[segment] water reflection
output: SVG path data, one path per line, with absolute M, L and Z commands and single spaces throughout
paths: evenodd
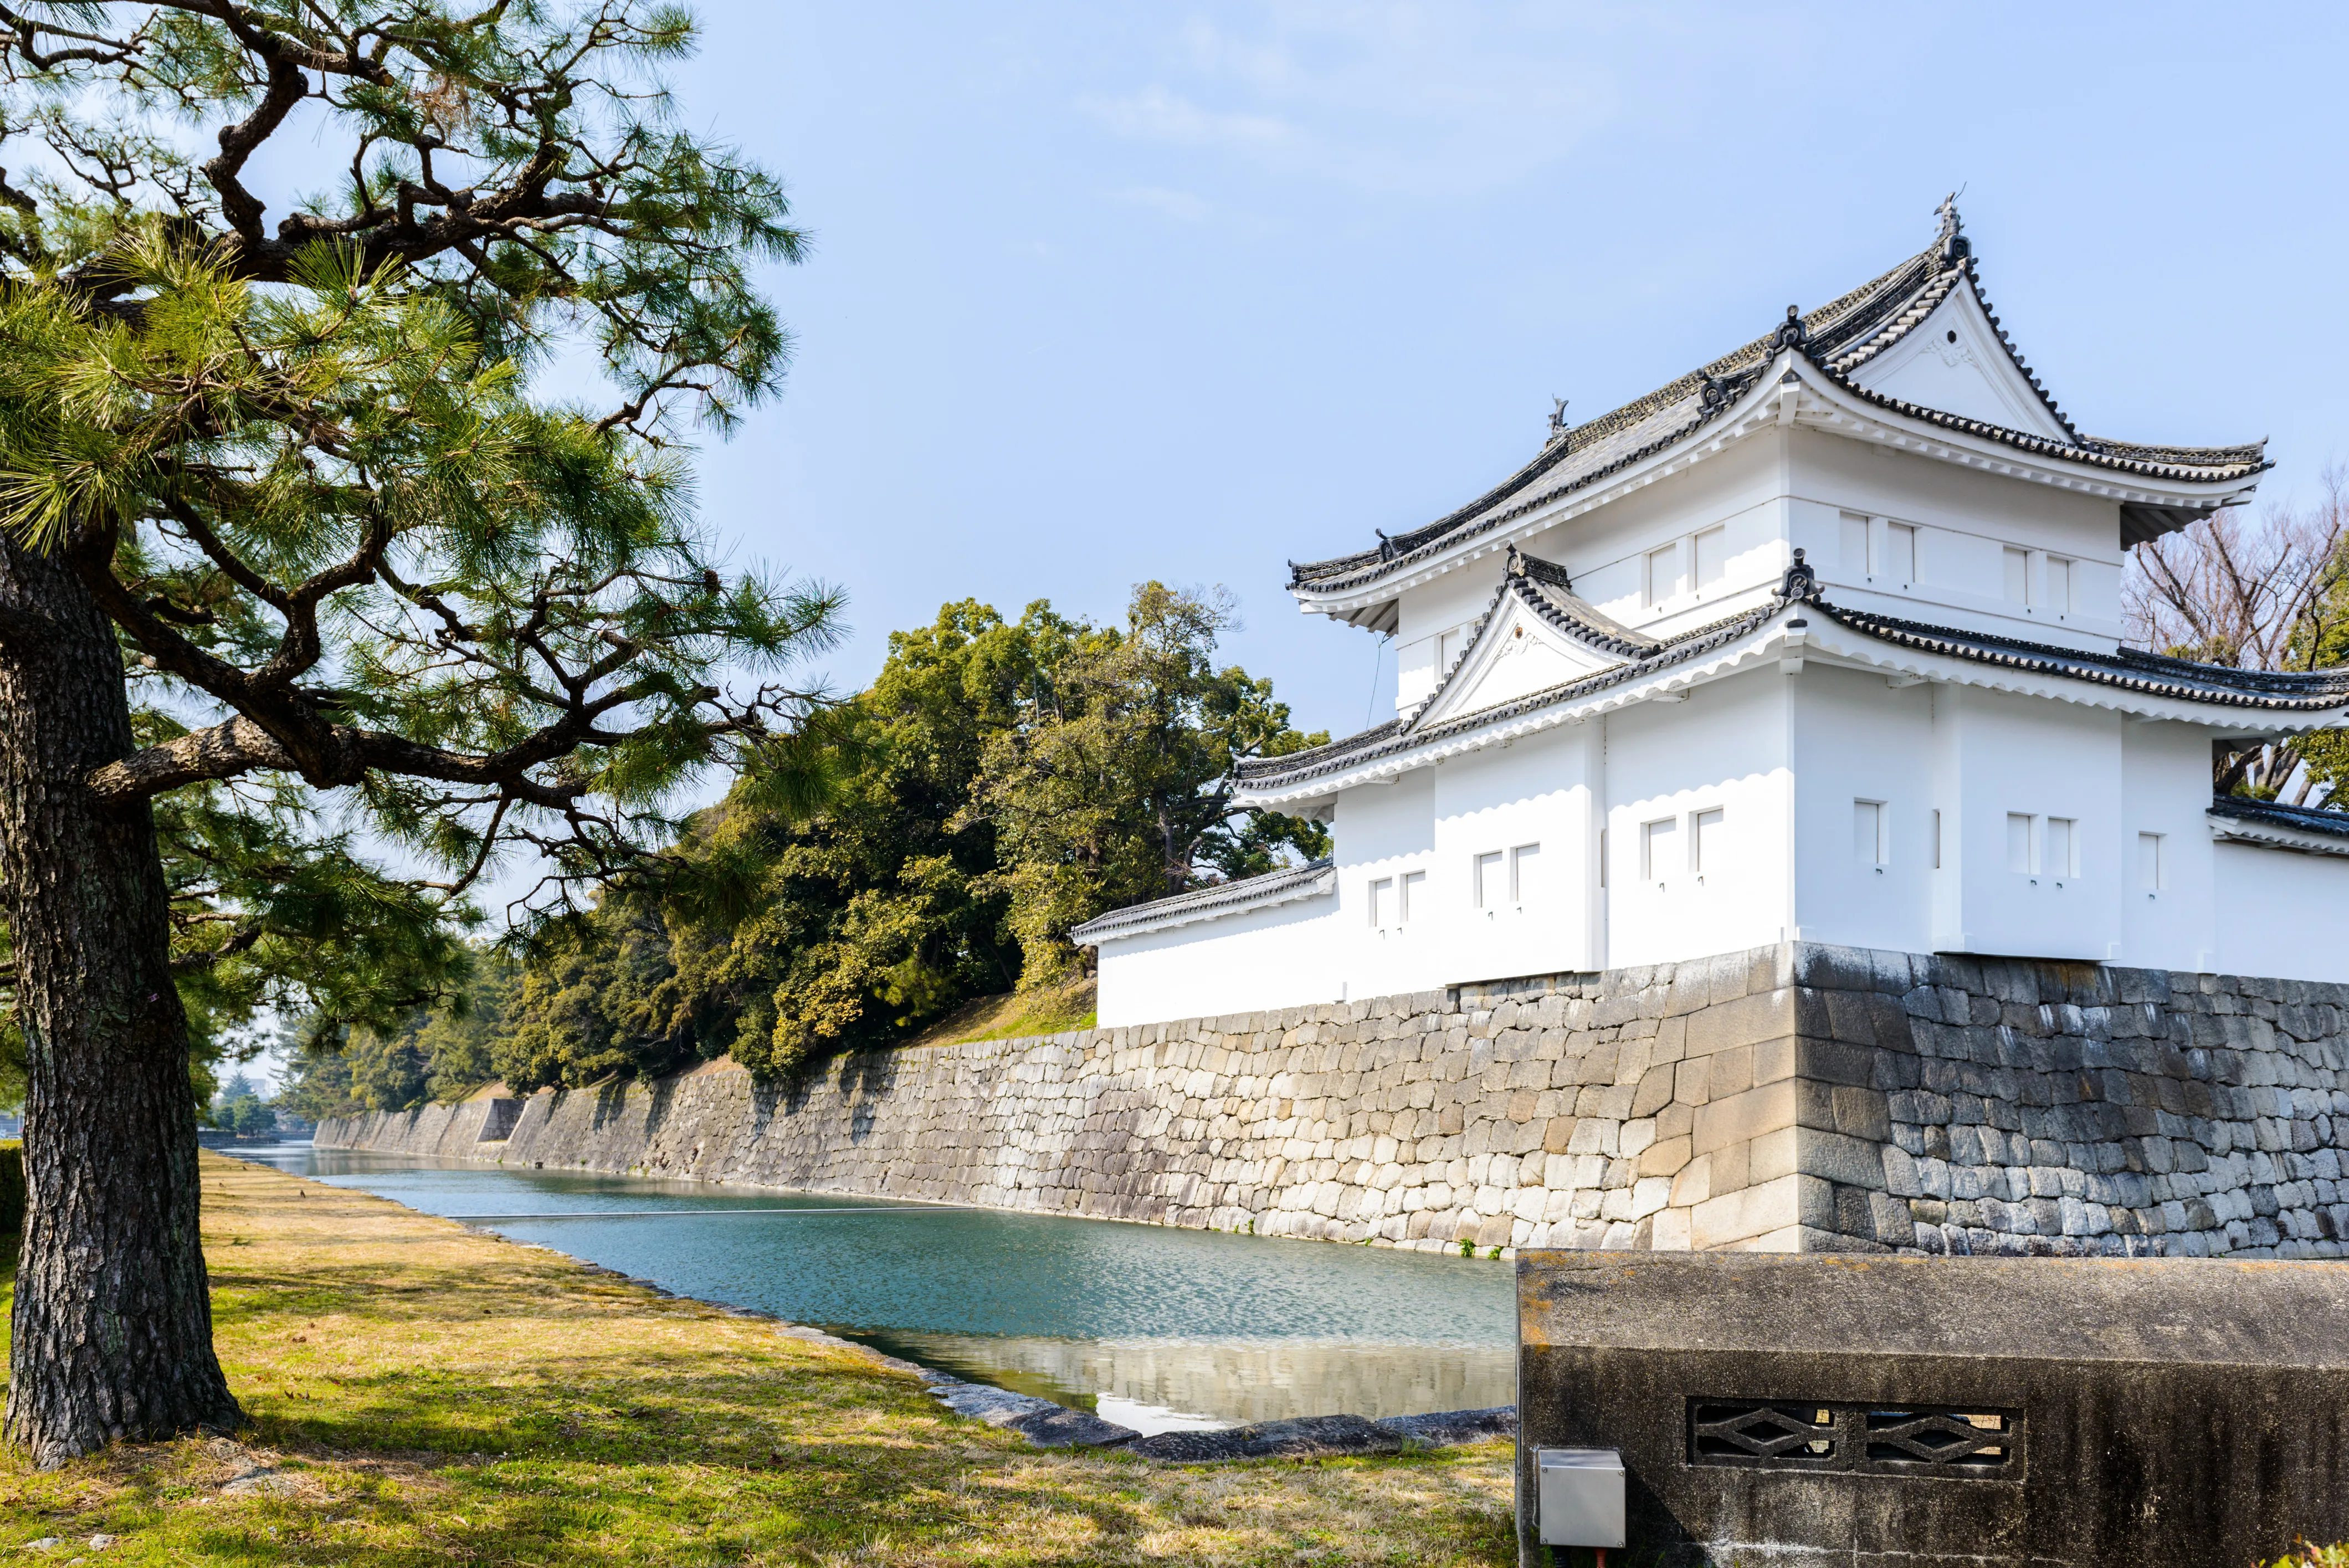
M 1509 1404 L 1514 1399 L 1512 1352 L 1508 1345 L 1481 1346 L 1268 1339 L 1240 1343 L 1176 1340 L 1097 1341 L 843 1330 L 849 1336 L 909 1360 L 1069 1404 L 1093 1407 L 1105 1417 L 1129 1426 L 1210 1425 L 1341 1411 L 1375 1417 Z M 1182 1412 L 1215 1412 L 1215 1417 L 1184 1423 Z
M 476 1223 L 707 1299 L 762 1309 L 795 1322 L 823 1324 L 893 1354 L 968 1376 L 1086 1407 L 1143 1430 L 1344 1411 L 1375 1417 L 1510 1403 L 1515 1298 L 1506 1264 L 1381 1250 L 768 1189 L 529 1170 L 288 1146 L 250 1157 L 332 1185 L 376 1192 L 431 1213 L 499 1217 Z

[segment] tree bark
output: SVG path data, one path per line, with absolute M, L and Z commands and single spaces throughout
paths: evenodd
M 29 1057 L 24 1144 L 28 1210 L 14 1304 L 5 1436 L 46 1468 L 120 1438 L 153 1438 L 196 1429 L 233 1429 L 243 1421 L 213 1353 L 208 1286 L 201 1247 L 195 1110 L 188 1074 L 188 1023 L 171 975 L 168 893 L 147 803 L 104 803 L 85 780 L 133 751 L 122 665 L 112 626 L 60 560 L 31 555 L 0 538 L 0 891 L 18 967 L 18 1015 Z

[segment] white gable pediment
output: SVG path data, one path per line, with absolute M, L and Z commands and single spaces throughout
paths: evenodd
M 1416 728 L 1506 703 L 1543 690 L 1584 679 L 1629 662 L 1623 656 L 1586 643 L 1559 629 L 1532 609 L 1517 591 L 1506 591 L 1449 680 L 1413 722 Z
M 1971 287 L 1953 287 L 1947 297 L 1895 345 L 1859 366 L 1850 379 L 1864 389 L 1907 402 L 2070 444 L 2074 438 L 2059 423 L 2001 341 Z

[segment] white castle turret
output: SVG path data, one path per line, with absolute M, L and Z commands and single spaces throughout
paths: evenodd
M 2209 449 L 2143 445 L 2082 435 L 2031 372 L 1992 314 L 1952 204 L 1931 246 L 1867 285 L 1596 421 L 1555 428 L 1533 462 L 1467 506 L 1359 554 L 1293 567 L 1300 607 L 1396 639 L 1396 718 L 1319 749 L 1244 765 L 1241 801 L 1330 822 L 1331 860 L 1117 911 L 1078 930 L 1099 952 L 1104 1025 L 1365 997 L 1504 977 L 1652 964 L 1789 940 L 2348 981 L 2349 839 L 2342 815 L 2212 797 L 2211 745 L 2341 723 L 2349 710 L 2349 674 L 2281 675 L 2190 663 L 2123 648 L 2120 597 L 2125 551 L 2247 498 L 2267 466 L 2261 443 Z

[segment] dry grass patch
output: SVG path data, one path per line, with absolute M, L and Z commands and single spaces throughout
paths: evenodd
M 1078 980 L 1061 988 L 1006 993 L 974 999 L 920 1033 L 896 1043 L 895 1048 L 906 1049 L 1039 1036 L 1097 1026 L 1097 981 Z
M 13 1457 L 0 1462 L 0 1555 L 49 1537 L 58 1544 L 26 1563 L 263 1564 L 935 1564 L 1286 1563 L 1501 1564 L 1512 1560 L 1507 1445 L 1395 1459 L 1166 1468 L 1114 1453 L 1050 1453 L 940 1409 L 914 1378 L 765 1323 L 654 1295 L 564 1260 L 400 1208 L 208 1155 L 202 1166 L 219 1353 L 254 1424 L 237 1437 L 126 1448 L 43 1474 Z

